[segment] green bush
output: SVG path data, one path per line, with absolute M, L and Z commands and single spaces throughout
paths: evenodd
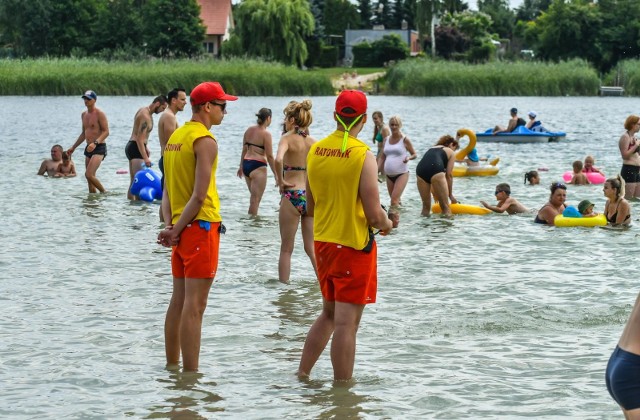
M 607 86 L 622 86 L 624 89 L 624 94 L 628 96 L 640 96 L 640 60 L 636 59 L 621 60 L 617 66 L 613 69 L 604 77 L 603 84 Z
M 596 70 L 585 61 L 579 60 L 557 63 L 527 62 L 494 62 L 483 64 L 468 64 L 446 61 L 433 61 L 425 59 L 415 59 L 402 61 L 389 69 L 385 78 L 386 84 L 384 88 L 385 93 L 395 95 L 430 96 L 586 96 L 597 95 L 600 83 Z
M 371 43 L 365 42 L 356 45 L 352 47 L 352 52 L 354 57 L 353 62 L 353 67 L 378 67 L 374 64 L 376 63 L 376 59 Z
M 295 67 L 272 62 L 245 59 L 223 60 L 208 59 L 196 60 L 162 60 L 158 59 L 133 62 L 109 62 L 93 59 L 47 59 L 11 60 L 0 60 L 0 95 L 76 95 L 90 88 L 101 94 L 108 95 L 156 95 L 178 86 L 183 86 L 188 89 L 206 80 L 219 81 L 229 93 L 248 96 L 333 95 L 330 77 L 325 75 L 302 71 Z
M 320 53 L 317 59 L 317 67 L 328 68 L 337 66 L 338 62 L 338 55 L 339 51 L 337 46 L 330 46 L 322 45 Z

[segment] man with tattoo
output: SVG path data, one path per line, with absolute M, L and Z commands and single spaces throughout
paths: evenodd
M 152 164 L 149 157 L 150 153 L 147 144 L 149 136 L 153 128 L 153 114 L 158 114 L 164 111 L 167 106 L 167 100 L 165 96 L 161 95 L 154 99 L 150 105 L 141 108 L 136 112 L 131 137 L 126 146 L 125 153 L 129 161 L 130 185 L 127 193 L 128 199 L 136 201 L 137 197 L 131 194 L 131 188 L 134 179 L 135 173 L 141 169 L 143 162 L 146 167 L 150 167 Z

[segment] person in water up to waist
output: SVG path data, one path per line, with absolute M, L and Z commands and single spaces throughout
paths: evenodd
M 205 82 L 195 87 L 191 93 L 192 116 L 191 120 L 173 132 L 164 150 L 165 182 L 162 204 L 163 219 L 167 227 L 158 234 L 158 242 L 166 247 L 173 247 L 171 260 L 173 280 L 173 293 L 166 315 L 164 332 L 167 365 L 178 365 L 181 353 L 185 372 L 198 370 L 201 335 L 201 326 L 210 288 L 217 271 L 220 234 L 225 231 L 221 223 L 220 206 L 216 185 L 216 173 L 218 153 L 217 142 L 209 130 L 211 125 L 220 125 L 226 113 L 227 101 L 235 101 L 237 97 L 226 94 L 218 82 Z
M 356 345 L 356 334 L 365 305 L 376 302 L 377 284 L 377 248 L 371 228 L 378 229 L 385 236 L 397 223 L 397 218 L 393 223 L 381 206 L 378 188 L 376 158 L 365 143 L 356 138 L 367 120 L 367 98 L 361 91 L 345 90 L 336 99 L 334 118 L 337 123 L 336 131 L 324 139 L 312 145 L 307 156 L 307 214 L 314 217 L 315 252 L 319 282 L 323 298 L 323 309 L 307 335 L 298 371 L 299 377 L 307 377 L 331 338 L 331 358 L 335 380 L 347 380 L 352 378 Z

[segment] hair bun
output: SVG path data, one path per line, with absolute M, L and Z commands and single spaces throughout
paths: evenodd
M 303 109 L 308 111 L 311 110 L 312 106 L 312 102 L 310 99 L 306 99 L 302 101 L 301 105 Z

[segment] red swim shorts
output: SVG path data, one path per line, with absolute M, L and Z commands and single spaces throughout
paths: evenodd
M 316 241 L 314 246 L 320 286 L 325 301 L 335 301 L 362 305 L 366 304 L 375 303 L 377 291 L 377 247 L 375 241 L 369 253 L 338 244 Z
M 181 232 L 179 242 L 177 246 L 173 247 L 172 256 L 172 274 L 176 278 L 210 279 L 215 278 L 218 264 L 220 235 L 219 230 L 220 222 L 210 222 L 210 230 L 206 230 L 199 221 L 195 221 L 190 224 Z

